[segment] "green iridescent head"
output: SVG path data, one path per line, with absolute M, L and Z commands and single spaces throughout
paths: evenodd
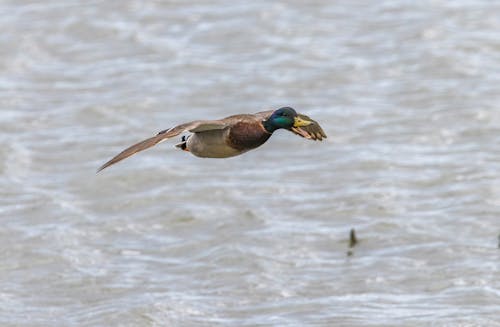
M 271 133 L 278 129 L 285 129 L 289 130 L 295 127 L 307 126 L 313 122 L 311 122 L 300 118 L 297 113 L 293 108 L 289 107 L 283 107 L 274 111 L 268 119 L 263 122 L 265 129 L 270 133 Z

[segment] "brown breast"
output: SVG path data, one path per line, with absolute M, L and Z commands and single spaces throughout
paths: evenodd
M 241 121 L 232 126 L 229 133 L 228 138 L 228 142 L 230 146 L 241 151 L 249 150 L 258 147 L 267 141 L 271 135 L 271 134 L 266 131 L 260 122 L 253 122 Z

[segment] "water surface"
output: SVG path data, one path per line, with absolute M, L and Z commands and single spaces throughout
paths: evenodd
M 5 1 L 0 2 L 0 214 L 1 218 L 0 325 L 11 326 L 500 326 L 500 251 L 498 247 L 500 204 L 500 137 L 500 51 L 500 6 L 493 1 L 273 1 L 236 2 L 232 1 Z M 166 128 L 190 120 L 253 112 L 289 105 L 321 122 L 329 138 L 316 144 L 280 130 L 262 148 L 228 160 L 197 159 L 172 148 L 168 142 L 95 175 L 98 166 L 125 147 Z M 360 242 L 347 257 L 349 229 L 356 228 Z

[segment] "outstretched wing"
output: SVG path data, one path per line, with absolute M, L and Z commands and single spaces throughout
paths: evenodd
M 124 150 L 100 167 L 97 171 L 98 172 L 110 166 L 143 150 L 147 149 L 168 139 L 176 136 L 184 132 L 200 132 L 218 129 L 223 129 L 227 127 L 227 124 L 221 121 L 194 121 L 188 123 L 182 124 L 160 132 L 156 135 L 131 146 Z
M 307 126 L 297 127 L 292 127 L 291 131 L 297 135 L 308 139 L 322 141 L 322 139 L 327 137 L 325 133 L 319 124 L 319 123 L 307 116 L 302 114 L 298 114 L 299 117 L 304 120 L 310 121 L 313 123 Z M 268 119 L 272 114 L 275 110 L 268 110 L 270 111 L 265 111 L 254 114 L 263 120 Z

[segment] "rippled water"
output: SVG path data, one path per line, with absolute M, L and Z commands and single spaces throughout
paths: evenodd
M 493 1 L 250 1 L 6 1 L 0 2 L 0 213 L 1 217 L 0 318 L 1 326 L 335 326 L 500 326 L 500 252 L 497 239 L 500 232 L 500 92 L 500 5 Z M 324 143 L 311 142 L 281 131 L 260 149 L 228 160 L 199 159 L 171 148 L 174 140 L 94 175 L 97 167 L 123 148 L 172 125 L 194 119 L 223 117 L 235 113 L 254 112 L 288 104 L 320 121 L 329 137 Z M 355 228 L 360 242 L 347 257 L 349 229 Z

